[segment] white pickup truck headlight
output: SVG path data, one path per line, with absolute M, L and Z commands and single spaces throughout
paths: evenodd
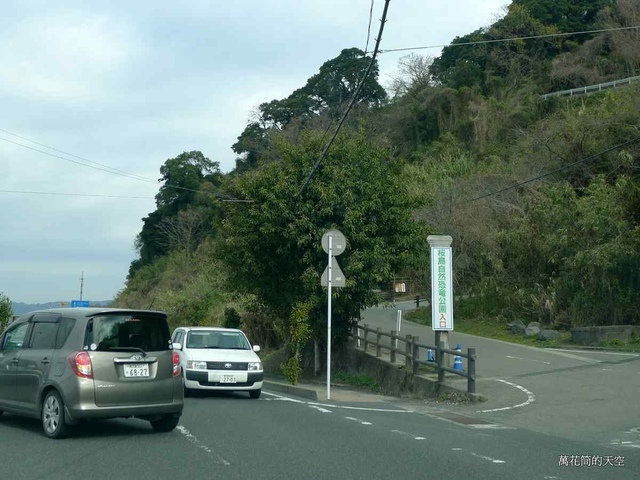
M 262 370 L 262 366 L 261 362 L 249 362 L 248 365 L 248 371 L 260 371 Z

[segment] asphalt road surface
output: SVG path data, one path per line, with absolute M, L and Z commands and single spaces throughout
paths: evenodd
M 320 402 L 264 390 L 261 399 L 252 400 L 245 394 L 209 394 L 187 399 L 184 414 L 177 429 L 166 434 L 154 433 L 147 422 L 123 419 L 94 422 L 75 428 L 70 439 L 48 440 L 42 433 L 39 421 L 5 414 L 0 417 L 0 466 L 3 478 L 14 480 L 23 479 L 212 479 L 254 478 L 259 479 L 479 479 L 637 479 L 640 468 L 637 452 L 610 445 L 601 445 L 498 424 L 465 422 L 464 417 L 448 415 L 442 409 L 423 405 L 417 410 L 388 399 L 373 402 Z

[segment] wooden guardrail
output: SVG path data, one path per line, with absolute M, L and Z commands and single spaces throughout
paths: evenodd
M 371 328 L 366 324 L 357 324 L 355 333 L 353 337 L 358 348 L 362 348 L 366 353 L 372 349 L 377 357 L 381 357 L 383 349 L 388 352 L 390 363 L 395 364 L 398 356 L 403 357 L 405 365 L 416 376 L 419 372 L 419 367 L 423 365 L 434 368 L 437 373 L 439 383 L 444 382 L 446 372 L 467 378 L 467 392 L 471 394 L 476 393 L 476 357 L 475 348 L 468 348 L 466 354 L 459 350 L 445 348 L 443 343 L 434 346 L 419 342 L 419 337 L 410 335 L 401 336 L 396 331 L 384 332 L 379 328 Z M 448 367 L 446 355 L 458 356 L 467 360 L 467 370 Z M 434 353 L 433 361 L 428 359 L 429 349 Z M 399 347 L 402 342 L 405 347 Z M 421 357 L 421 348 L 424 353 Z

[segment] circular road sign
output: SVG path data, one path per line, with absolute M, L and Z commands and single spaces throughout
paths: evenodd
M 322 240 L 322 247 L 325 253 L 329 254 L 329 237 L 332 236 L 332 256 L 337 256 L 344 252 L 346 248 L 346 238 L 340 231 L 336 230 L 330 230 L 323 235 Z

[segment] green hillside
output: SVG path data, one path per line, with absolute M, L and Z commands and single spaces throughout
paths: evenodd
M 412 53 L 400 59 L 396 78 L 385 90 L 379 83 L 376 62 L 331 148 L 327 145 L 372 58 L 352 47 L 320 66 L 317 74 L 287 98 L 265 101 L 232 148 L 238 155 L 235 170 L 225 174 L 200 152 L 185 152 L 166 161 L 161 170 L 164 183 L 157 197 L 157 210 L 149 214 L 136 241 L 140 256 L 131 266 L 126 288 L 116 297 L 116 306 L 161 308 L 169 313 L 174 327 L 180 324 L 234 324 L 240 317 L 243 327 L 256 342 L 269 348 L 288 343 L 293 355 L 311 339 L 326 336 L 326 292 L 319 284 L 327 260 L 319 242 L 324 232 L 336 227 L 348 238 L 348 249 L 337 259 L 347 279 L 347 288 L 335 289 L 332 303 L 335 341 L 341 342 L 361 309 L 379 301 L 375 291 L 389 289 L 394 274 L 410 277 L 428 294 L 428 234 L 444 234 L 453 236 L 455 292 L 464 298 L 456 308 L 458 315 L 505 323 L 518 318 L 560 328 L 585 325 L 640 324 L 640 98 L 638 84 L 586 96 L 543 98 L 541 94 L 640 75 L 640 29 L 640 10 L 634 0 L 516 0 L 509 7 L 507 15 L 489 27 L 457 37 L 436 59 Z

